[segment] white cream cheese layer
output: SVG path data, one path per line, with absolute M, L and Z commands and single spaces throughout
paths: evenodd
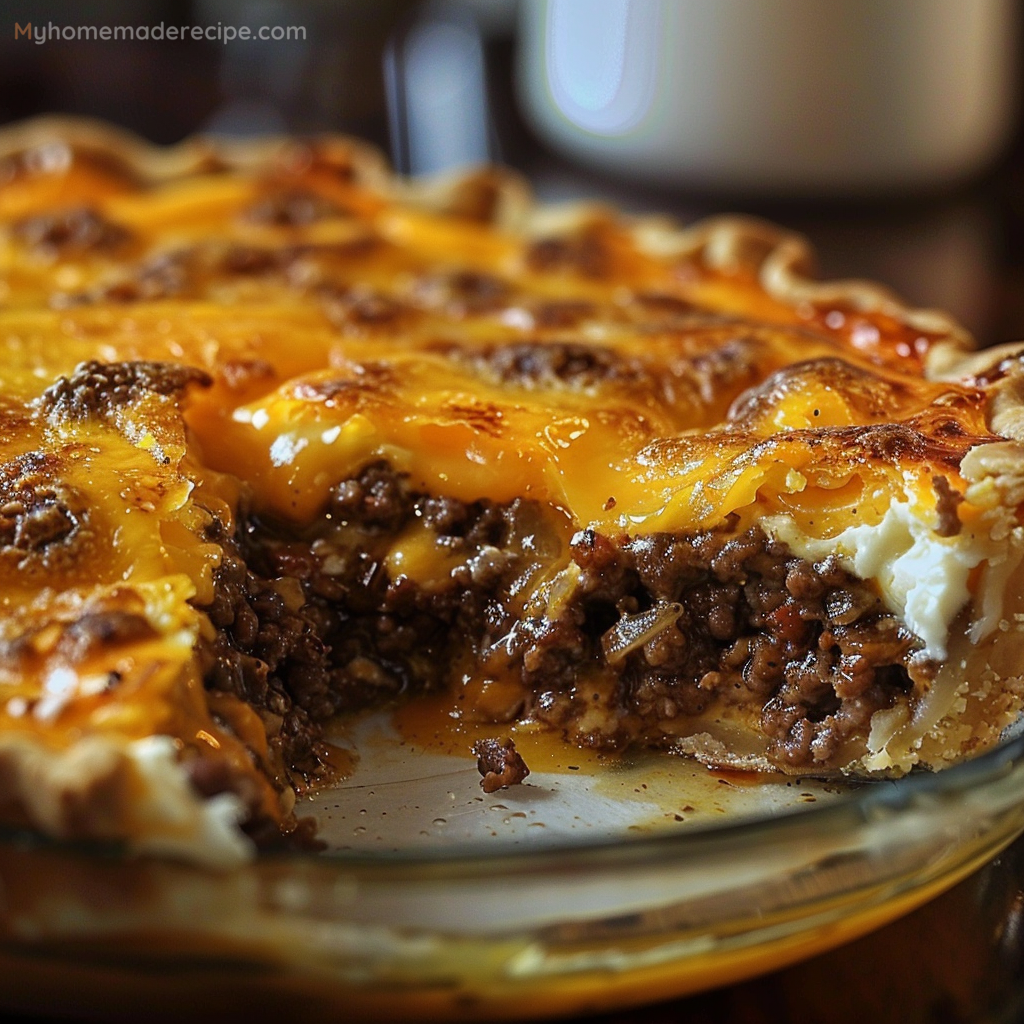
M 972 597 L 968 584 L 972 571 L 986 562 L 985 575 L 1005 558 L 1005 545 L 996 544 L 988 531 L 978 532 L 965 529 L 953 537 L 941 537 L 934 530 L 935 511 L 906 501 L 892 502 L 880 524 L 850 527 L 832 538 L 816 538 L 805 534 L 791 517 L 783 515 L 768 516 L 761 524 L 770 536 L 786 544 L 797 556 L 814 561 L 835 554 L 844 568 L 861 579 L 874 582 L 887 606 L 924 642 L 924 656 L 940 661 L 946 659 L 950 625 Z M 971 635 L 975 642 L 996 625 L 1000 611 L 986 606 Z
M 246 815 L 241 801 L 235 794 L 225 793 L 205 799 L 192 787 L 181 764 L 177 761 L 175 741 L 169 736 L 155 735 L 129 743 L 126 752 L 147 795 L 137 803 L 134 834 L 130 840 L 132 848 L 141 853 L 176 856 L 217 868 L 230 868 L 251 859 L 256 851 L 252 842 L 238 827 Z

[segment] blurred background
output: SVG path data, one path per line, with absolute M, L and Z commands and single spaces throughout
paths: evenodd
M 100 0 L 78 4 L 0 1 L 0 123 L 54 111 L 99 116 L 167 144 L 199 130 L 233 133 L 342 131 L 375 141 L 405 172 L 422 173 L 480 160 L 499 160 L 524 171 L 543 200 L 599 196 L 631 211 L 663 210 L 685 220 L 725 210 L 760 214 L 806 233 L 817 247 L 823 276 L 868 276 L 892 285 L 913 303 L 950 309 L 985 343 L 1024 337 L 1024 138 L 1019 70 L 1024 21 L 1018 0 L 368 0 Z M 200 26 L 215 38 L 157 39 L 39 39 L 38 28 L 69 26 Z M 224 27 L 302 27 L 304 38 L 224 41 Z M 38 32 L 32 41 L 14 30 L 31 20 Z
M 386 150 L 399 170 L 417 174 L 491 159 L 521 169 L 543 201 L 597 196 L 630 211 L 666 211 L 685 221 L 725 211 L 758 214 L 805 233 L 818 250 L 823 277 L 862 276 L 886 282 L 915 304 L 948 308 L 986 344 L 1024 338 L 1024 123 L 1020 66 L 1024 45 L 1024 13 L 1018 0 L 185 0 L 103 0 L 75 3 L 0 0 L 0 123 L 58 111 L 103 118 L 164 144 L 200 131 L 238 134 L 337 131 L 363 136 Z M 786 972 L 659 1008 L 600 1018 L 602 1023 L 835 1021 L 916 1022 L 1017 1021 L 1024 1016 L 1024 845 L 1021 841 L 987 868 L 926 908 L 875 935 Z M 203 38 L 53 39 L 51 26 L 195 26 Z M 305 29 L 289 38 L 225 41 L 225 28 Z M 31 22 L 35 38 L 15 31 Z

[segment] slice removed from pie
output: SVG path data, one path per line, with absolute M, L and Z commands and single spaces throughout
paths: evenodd
M 993 745 L 1022 708 L 1024 364 L 1015 348 L 972 354 L 970 338 L 943 314 L 909 309 L 882 288 L 861 282 L 813 283 L 802 240 L 758 221 L 723 217 L 682 230 L 661 219 L 627 219 L 597 205 L 537 209 L 516 177 L 490 169 L 419 184 L 392 177 L 374 152 L 346 138 L 231 144 L 198 139 L 164 151 L 95 124 L 38 120 L 3 132 L 0 152 L 0 814 L 57 836 L 124 840 L 134 849 L 232 864 L 278 836 L 300 833 L 295 795 L 332 778 L 322 725 L 340 715 L 440 691 L 491 722 L 539 722 L 581 746 L 665 748 L 718 766 L 808 774 L 902 774 L 917 765 L 938 769 Z

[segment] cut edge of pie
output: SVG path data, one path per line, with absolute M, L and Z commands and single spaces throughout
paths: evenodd
M 937 769 L 993 745 L 1023 706 L 1024 365 L 1018 345 L 976 353 L 970 336 L 945 313 L 911 308 L 875 283 L 812 280 L 812 253 L 803 238 L 753 218 L 719 217 L 682 229 L 663 217 L 622 218 L 601 204 L 537 207 L 517 175 L 491 167 L 415 183 L 392 175 L 376 150 L 349 139 L 228 141 L 197 139 L 163 150 L 104 126 L 59 117 L 0 131 L 0 273 L 8 283 L 0 307 L 0 573 L 8 592 L 0 616 L 0 815 L 58 837 L 122 840 L 132 849 L 228 866 L 252 854 L 254 835 L 296 831 L 295 791 L 317 783 L 324 753 L 298 725 L 392 696 L 438 665 L 499 722 L 528 713 L 580 743 L 661 745 L 722 767 L 802 773 L 900 774 L 919 764 Z M 444 630 L 470 636 L 472 651 L 454 649 Z M 865 720 L 845 734 L 828 716 Z M 377 574 L 359 590 L 360 557 Z M 680 665 L 697 674 L 673 690 Z

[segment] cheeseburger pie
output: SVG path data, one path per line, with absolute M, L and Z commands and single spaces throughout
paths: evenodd
M 574 744 L 609 750 L 644 747 L 691 755 L 713 766 L 798 774 L 901 774 L 918 765 L 938 769 L 994 744 L 1022 706 L 1024 369 L 1014 349 L 972 354 L 970 338 L 944 314 L 909 309 L 874 284 L 812 282 L 804 242 L 761 221 L 724 217 L 683 229 L 658 218 L 628 219 L 596 204 L 538 209 L 516 177 L 492 168 L 423 183 L 393 177 L 375 152 L 346 138 L 238 143 L 193 140 L 165 151 L 92 123 L 38 120 L 0 134 L 0 803 L 3 819 L 61 837 L 122 840 L 132 849 L 234 864 L 265 843 L 309 832 L 295 816 L 296 796 L 335 777 L 324 723 L 441 691 L 485 721 L 539 723 Z M 495 743 L 479 756 L 493 788 L 525 777 L 512 745 Z

